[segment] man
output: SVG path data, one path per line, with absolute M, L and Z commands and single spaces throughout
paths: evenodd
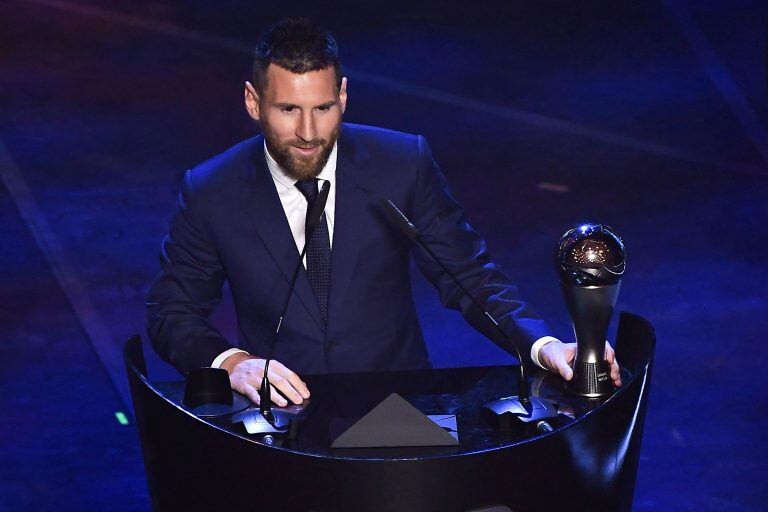
M 258 390 L 292 272 L 306 241 L 309 250 L 289 303 L 269 371 L 273 402 L 281 406 L 306 400 L 311 394 L 298 374 L 424 368 L 430 365 L 413 303 L 409 271 L 410 256 L 437 289 L 444 306 L 460 310 L 469 323 L 492 339 L 503 341 L 442 270 L 421 249 L 412 248 L 383 215 L 379 199 L 393 199 L 422 231 L 423 238 L 503 327 L 508 334 L 535 363 L 569 378 L 576 344 L 564 344 L 550 336 L 544 322 L 517 295 L 516 288 L 489 258 L 484 242 L 466 222 L 461 206 L 453 199 L 423 137 L 370 127 L 340 123 L 347 103 L 347 79 L 342 76 L 335 39 L 306 19 L 279 22 L 263 36 L 257 47 L 252 82 L 245 82 L 245 106 L 250 116 L 262 126 L 263 135 L 245 141 L 185 173 L 178 209 L 162 245 L 162 270 L 148 297 L 149 335 L 158 353 L 183 373 L 191 368 L 210 365 L 228 370 L 232 387 L 258 404 Z M 229 282 L 237 311 L 240 348 L 233 348 L 207 319 L 219 301 L 225 279 Z M 322 183 L 331 183 L 324 215 L 309 240 L 304 241 L 304 221 Z M 618 365 L 608 344 L 605 357 L 612 363 L 612 379 L 620 386 Z

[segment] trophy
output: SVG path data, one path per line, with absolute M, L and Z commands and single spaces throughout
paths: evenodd
M 584 224 L 568 230 L 559 240 L 556 256 L 556 265 L 568 310 L 572 320 L 577 343 L 577 352 L 573 364 L 574 377 L 568 384 L 569 391 L 585 397 L 599 397 L 612 393 L 613 386 L 610 376 L 610 367 L 604 358 L 607 331 L 619 291 L 621 279 L 624 273 L 626 264 L 626 254 L 623 242 L 608 226 L 597 224 Z

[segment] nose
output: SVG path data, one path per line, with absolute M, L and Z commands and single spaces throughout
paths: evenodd
M 300 122 L 295 135 L 307 143 L 316 139 L 317 133 L 313 112 L 311 111 L 307 112 L 305 111 L 302 113 Z

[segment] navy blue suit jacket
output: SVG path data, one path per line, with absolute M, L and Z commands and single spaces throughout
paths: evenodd
M 359 125 L 343 124 L 338 144 L 335 217 L 328 316 L 324 323 L 305 271 L 301 271 L 286 314 L 274 357 L 299 374 L 422 368 L 430 366 L 412 295 L 409 260 L 413 256 L 419 268 L 438 291 L 443 306 L 459 310 L 471 325 L 498 343 L 505 344 L 439 267 L 420 248 L 414 248 L 386 218 L 378 200 L 391 198 L 421 230 L 424 239 L 519 344 L 526 359 L 533 341 L 549 333 L 543 321 L 518 296 L 515 286 L 488 257 L 485 243 L 467 223 L 461 206 L 453 199 L 424 137 Z M 186 172 L 177 210 L 162 244 L 162 271 L 151 287 L 148 299 L 148 333 L 158 354 L 183 373 L 192 368 L 210 365 L 215 357 L 232 346 L 207 320 L 220 300 L 224 282 L 228 280 L 236 308 L 240 347 L 255 355 L 266 357 L 298 252 L 266 163 L 262 135 L 241 143 Z

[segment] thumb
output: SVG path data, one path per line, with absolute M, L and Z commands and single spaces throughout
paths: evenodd
M 554 361 L 557 369 L 559 373 L 565 380 L 570 381 L 573 377 L 573 372 L 566 359 L 565 352 L 560 350 Z

